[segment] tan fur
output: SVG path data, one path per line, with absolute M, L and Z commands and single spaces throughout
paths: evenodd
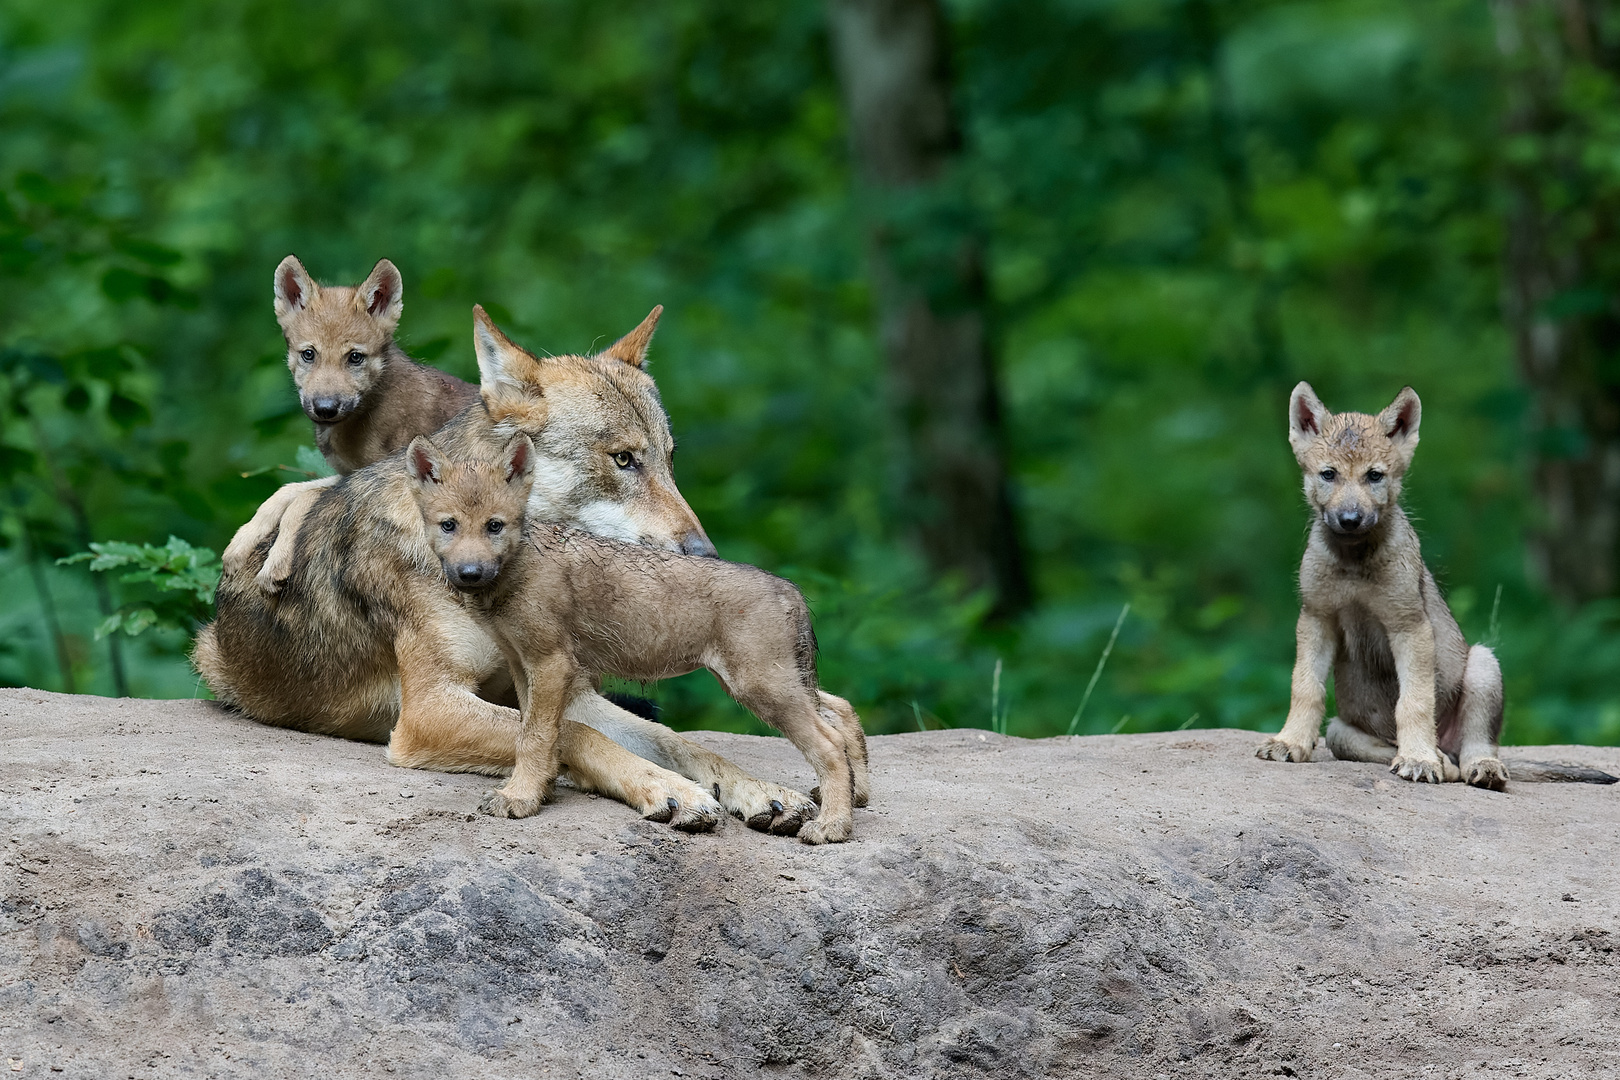
M 798 833 L 807 844 L 847 840 L 852 828 L 852 805 L 865 802 L 868 788 L 864 734 L 848 703 L 820 691 L 816 684 L 814 638 L 807 604 L 794 586 L 752 567 L 618 543 L 539 521 L 519 531 L 532 480 L 533 446 L 520 432 L 494 460 L 448 458 L 427 436 L 415 439 L 405 454 L 430 542 L 451 584 L 467 593 L 508 660 L 522 704 L 523 729 L 510 782 L 487 798 L 482 809 L 497 816 L 524 817 L 539 811 L 559 770 L 558 739 L 567 703 L 594 688 L 603 673 L 648 682 L 707 667 L 734 698 L 788 736 L 816 769 L 823 798 L 821 815 Z
M 365 280 L 355 287 L 316 284 L 296 257 L 289 255 L 277 266 L 273 282 L 275 312 L 288 346 L 287 362 L 297 388 L 301 406 L 314 424 L 317 446 L 338 475 L 345 475 L 403 448 L 416 435 L 432 433 L 478 398 L 478 387 L 410 359 L 393 340 L 402 311 L 403 282 L 398 270 L 387 258 L 379 261 Z M 298 524 L 331 479 L 287 485 L 275 494 L 234 537 L 221 559 L 226 569 L 237 569 L 255 548 L 279 529 L 279 536 L 259 575 L 259 587 L 274 593 L 290 572 Z
M 1303 470 L 1305 496 L 1313 512 L 1312 530 L 1300 572 L 1301 607 L 1290 711 L 1281 733 L 1261 745 L 1257 756 L 1274 760 L 1309 762 L 1325 711 L 1326 678 L 1332 673 L 1340 714 L 1329 723 L 1327 742 L 1337 758 L 1382 763 L 1404 779 L 1427 782 L 1462 779 L 1473 785 L 1502 791 L 1509 777 L 1497 750 L 1503 715 L 1502 677 L 1493 652 L 1483 645 L 1469 647 L 1422 559 L 1418 537 L 1399 505 L 1401 484 L 1418 442 L 1422 405 L 1409 386 L 1379 415 L 1329 413 L 1306 382 L 1294 389 L 1290 403 L 1290 443 Z
M 298 536 L 296 558 L 281 594 L 268 596 L 253 581 L 267 554 L 268 534 L 239 566 L 226 567 L 219 590 L 217 619 L 200 633 L 193 659 L 217 697 L 262 722 L 390 744 L 390 761 L 408 767 L 505 773 L 515 762 L 519 714 L 491 701 L 510 680 L 499 649 L 448 587 L 425 538 L 402 451 L 315 491 Z M 540 361 L 500 337 L 480 310 L 481 363 L 501 386 L 504 422 L 537 440 L 530 514 L 589 529 L 593 521 L 610 520 L 623 535 L 676 550 L 712 550 L 695 517 L 674 488 L 667 421 L 651 380 L 641 369 L 655 313 L 642 324 L 640 346 L 594 357 L 566 356 Z M 667 799 L 676 796 L 684 808 L 674 821 L 701 824 L 715 800 L 754 828 L 792 834 L 815 810 L 808 796 L 752 777 L 721 757 L 592 693 L 569 703 L 568 718 L 607 736 L 598 738 L 563 727 L 563 761 L 578 784 L 625 800 L 651 816 L 670 816 Z M 438 435 L 441 444 L 472 455 L 505 445 L 482 403 L 454 418 Z M 600 479 L 621 447 L 641 448 L 647 463 L 610 487 Z M 668 771 L 678 771 L 702 786 L 703 799 L 693 803 L 693 784 Z

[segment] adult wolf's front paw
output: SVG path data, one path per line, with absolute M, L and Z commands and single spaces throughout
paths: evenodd
M 719 802 L 700 786 L 678 775 L 659 769 L 650 769 L 645 781 L 645 788 L 638 794 L 637 805 L 646 820 L 668 825 L 680 831 L 695 832 L 709 832 L 715 829 L 725 814 Z
M 1266 740 L 1257 748 L 1256 755 L 1259 759 L 1303 763 L 1311 761 L 1312 747 L 1285 741 L 1279 737 L 1273 737 Z
M 852 833 L 852 820 L 830 820 L 823 817 L 804 824 L 798 833 L 798 838 L 805 844 L 816 845 L 842 842 L 848 840 Z
M 808 795 L 769 782 L 748 778 L 729 785 L 717 784 L 718 797 L 729 813 L 743 821 L 750 829 L 786 836 L 796 835 L 806 821 L 812 820 L 817 814 L 816 802 Z
M 508 794 L 504 788 L 489 791 L 480 803 L 480 812 L 501 818 L 523 818 L 537 814 L 544 800 L 538 797 L 518 797 Z
M 1397 754 L 1389 767 L 1391 772 L 1406 780 L 1414 782 L 1438 784 L 1444 782 L 1446 772 L 1444 763 L 1438 754 L 1427 756 L 1405 756 Z
M 1495 757 L 1488 757 L 1469 762 L 1465 769 L 1463 777 L 1467 784 L 1495 791 L 1504 791 L 1509 777 L 1505 764 Z

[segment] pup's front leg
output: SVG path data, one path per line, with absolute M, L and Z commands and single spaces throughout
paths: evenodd
M 517 742 L 515 767 L 506 785 L 489 793 L 481 803 L 481 811 L 496 817 L 523 818 L 537 813 L 541 805 L 550 799 L 560 767 L 558 744 L 564 709 L 584 681 L 576 663 L 565 651 L 559 650 L 525 665 L 514 663 L 512 670 L 521 704 L 522 726 Z M 509 652 L 508 657 L 515 662 L 520 658 Z
M 1309 762 L 1326 712 L 1326 680 L 1332 668 L 1335 652 L 1332 628 L 1322 619 L 1307 610 L 1302 610 L 1296 628 L 1296 661 L 1293 672 L 1289 714 L 1280 733 L 1262 743 L 1256 755 L 1263 759 L 1298 762 Z
M 1400 688 L 1395 711 L 1396 753 L 1389 769 L 1404 779 L 1416 782 L 1441 783 L 1448 778 L 1448 763 L 1439 752 L 1435 710 L 1435 646 L 1432 626 L 1425 617 L 1408 627 L 1390 628 L 1389 637 Z

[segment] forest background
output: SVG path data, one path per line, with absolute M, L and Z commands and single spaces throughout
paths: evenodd
M 292 251 L 324 282 L 354 283 L 387 256 L 405 276 L 404 344 L 415 356 L 471 378 L 470 307 L 481 301 L 516 341 L 552 353 L 600 347 L 666 304 L 651 361 L 680 443 L 679 484 L 724 554 L 796 579 L 816 607 L 824 683 L 853 699 L 874 731 L 981 725 L 1021 735 L 1280 724 L 1286 708 L 1305 512 L 1285 434 L 1288 390 L 1305 377 L 1334 409 L 1378 410 L 1409 382 L 1422 394 L 1426 419 L 1406 502 L 1467 636 L 1497 645 L 1507 675 L 1509 741 L 1620 741 L 1620 320 L 1620 249 L 1608 242 L 1620 196 L 1620 31 L 1611 6 L 1583 0 L 1228 0 L 949 0 L 610 3 L 569 0 L 171 0 L 7 0 L 0 26 L 0 683 L 85 692 L 187 697 L 204 693 L 183 657 L 208 592 L 157 588 L 198 578 L 185 543 L 218 549 L 275 486 L 314 468 L 271 306 L 271 269 Z M 759 729 L 701 674 L 650 688 L 676 725 Z M 58 560 L 105 540 L 164 545 L 145 581 Z

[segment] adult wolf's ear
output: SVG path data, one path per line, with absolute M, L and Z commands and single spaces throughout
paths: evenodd
M 520 432 L 507 445 L 503 453 L 507 463 L 506 480 L 507 484 L 516 483 L 527 484 L 532 478 L 534 458 L 534 447 L 528 435 Z
M 389 259 L 381 259 L 357 289 L 354 304 L 392 332 L 397 327 L 402 311 L 402 297 L 403 287 L 401 274 Z
M 312 279 L 295 255 L 287 255 L 276 268 L 274 279 L 275 313 L 279 323 L 285 328 L 288 321 L 295 313 L 309 306 L 320 288 Z
M 1419 397 L 1411 387 L 1407 386 L 1399 392 L 1393 402 L 1377 416 L 1378 423 L 1393 444 L 1403 470 L 1409 466 L 1419 440 L 1419 429 L 1421 417 L 1421 405 Z
M 487 402 L 491 394 L 502 389 L 523 389 L 538 367 L 533 358 L 509 340 L 495 325 L 481 305 L 474 305 L 474 336 L 475 352 L 480 374 L 480 383 Z
M 653 334 L 663 310 L 662 305 L 657 305 L 637 327 L 617 341 L 600 355 L 617 359 L 638 368 L 643 368 Z
M 441 452 L 426 436 L 416 436 L 409 445 L 406 452 L 407 467 L 411 476 L 421 484 L 442 483 L 445 469 L 445 461 Z
M 1289 405 L 1289 442 L 1297 458 L 1301 457 L 1308 446 L 1320 435 L 1325 424 L 1332 414 L 1325 407 L 1308 382 L 1300 381 L 1292 392 Z

